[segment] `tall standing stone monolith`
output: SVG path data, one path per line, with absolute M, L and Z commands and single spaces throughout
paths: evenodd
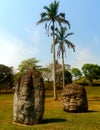
M 40 123 L 43 117 L 44 109 L 45 95 L 44 82 L 42 77 L 40 73 L 35 69 L 30 69 L 28 70 L 21 76 L 20 77 L 16 83 L 15 88 L 14 96 L 13 113 L 14 122 L 27 125 L 31 125 Z

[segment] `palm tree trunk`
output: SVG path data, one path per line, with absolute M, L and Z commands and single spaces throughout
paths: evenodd
M 54 96 L 54 100 L 57 100 L 57 94 L 56 81 L 56 73 L 55 60 L 55 42 L 54 29 L 54 21 L 53 23 L 53 84 Z
M 64 82 L 65 80 L 64 73 L 64 60 L 63 51 L 62 54 L 62 72 L 63 84 L 63 89 L 65 84 Z

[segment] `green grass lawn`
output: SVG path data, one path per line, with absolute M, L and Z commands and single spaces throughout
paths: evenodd
M 0 130 L 100 130 L 100 87 L 86 87 L 87 94 L 88 98 L 89 111 L 85 113 L 69 113 L 65 112 L 62 110 L 61 95 L 61 91 L 59 91 L 59 97 L 58 101 L 54 101 L 52 96 L 53 94 L 53 92 L 51 91 L 47 91 L 46 93 L 45 110 L 42 123 L 37 125 L 29 126 L 20 125 L 13 123 L 13 94 L 0 94 Z

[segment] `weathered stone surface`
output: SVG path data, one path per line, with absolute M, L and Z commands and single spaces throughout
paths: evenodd
M 14 96 L 14 109 L 13 107 L 14 122 L 16 122 L 22 124 L 31 125 L 36 124 L 40 122 L 41 122 L 43 116 L 44 110 L 45 94 L 43 78 L 42 78 L 40 73 L 36 70 L 35 69 L 31 69 L 27 71 L 19 78 L 19 79 L 16 84 Z
M 65 111 L 72 112 L 86 112 L 88 109 L 88 105 L 86 92 L 84 87 L 80 85 L 76 84 L 69 84 L 65 86 L 63 90 L 62 97 L 63 108 Z

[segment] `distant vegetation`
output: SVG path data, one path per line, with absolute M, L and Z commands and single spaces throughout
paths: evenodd
M 12 67 L 10 67 L 0 64 L 0 92 L 12 92 L 14 87 L 14 83 L 23 73 L 23 72 L 27 70 L 27 69 L 34 68 L 38 69 L 38 71 L 40 71 L 44 79 L 45 83 L 45 88 L 48 90 L 53 90 L 52 73 L 53 65 L 52 63 L 46 66 L 47 67 L 43 67 L 40 65 L 38 65 L 39 62 L 40 61 L 35 58 L 29 58 L 31 59 L 27 59 L 23 61 L 22 61 L 18 67 L 18 72 L 14 73 Z M 82 65 L 82 70 L 80 70 L 77 68 L 73 68 L 70 70 L 64 70 L 65 78 L 65 84 L 71 83 L 72 82 L 80 84 L 84 86 L 100 86 L 100 67 L 99 65 L 91 64 L 87 64 L 89 63 Z M 58 90 L 61 90 L 63 88 L 62 83 L 63 82 L 62 75 L 62 65 L 60 64 L 56 61 L 56 85 Z
M 0 90 L 5 90 L 6 91 L 12 88 L 13 88 L 14 84 L 14 78 L 13 80 L 14 76 L 13 69 L 12 67 L 5 66 L 7 65 L 0 64 Z

